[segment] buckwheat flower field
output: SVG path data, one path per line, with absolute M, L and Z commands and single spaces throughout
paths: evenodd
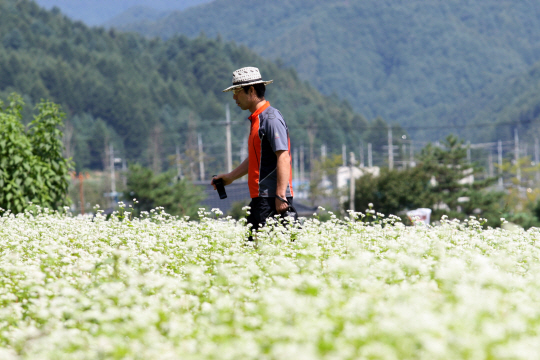
M 109 221 L 102 215 L 86 218 L 39 210 L 15 216 L 6 212 L 0 219 L 0 359 L 489 359 L 540 359 L 540 230 L 483 230 L 478 221 L 443 221 L 441 225 L 407 227 L 391 216 L 368 225 L 360 213 L 351 213 L 344 221 L 333 217 L 330 221 L 306 220 L 301 228 L 286 229 L 276 223 L 259 234 L 257 243 L 246 243 L 246 225 L 220 216 L 220 211 L 201 212 L 198 221 L 174 218 L 158 210 L 134 219 L 127 213 L 113 215 Z

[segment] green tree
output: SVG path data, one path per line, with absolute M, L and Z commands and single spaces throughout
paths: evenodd
M 424 202 L 424 194 L 429 191 L 430 183 L 429 185 L 430 176 L 419 167 L 403 170 L 393 170 L 383 169 L 377 177 L 367 173 L 355 182 L 355 208 L 362 212 L 369 208 L 369 204 L 373 204 L 373 208 L 378 212 L 388 215 L 403 215 L 406 211 L 427 206 Z
M 62 132 L 59 128 L 62 124 L 64 115 L 56 104 L 43 100 L 37 107 L 38 113 L 30 124 L 27 131 L 24 127 L 21 114 L 24 104 L 20 96 L 12 94 L 6 107 L 0 101 L 0 206 L 5 210 L 10 210 L 15 213 L 22 212 L 31 203 L 53 209 L 57 209 L 68 202 L 67 197 L 71 160 L 63 158 Z
M 429 192 L 423 194 L 423 202 L 430 205 L 433 209 L 433 219 L 439 219 L 443 215 L 447 215 L 451 218 L 463 219 L 471 215 L 476 215 L 488 219 L 491 226 L 499 225 L 501 214 L 498 209 L 503 196 L 500 192 L 486 190 L 495 182 L 496 178 L 489 178 L 482 180 L 477 180 L 482 170 L 474 164 L 467 162 L 467 147 L 457 137 L 450 135 L 442 143 L 440 147 L 429 144 L 421 151 L 419 168 L 432 176 L 432 185 Z
M 157 126 L 161 127 L 159 155 L 164 158 L 175 153 L 176 146 L 181 145 L 182 157 L 187 158 L 194 149 L 189 138 L 192 134 L 202 133 L 206 151 L 215 143 L 214 153 L 225 147 L 222 127 L 211 124 L 225 117 L 225 103 L 234 104 L 230 94 L 223 94 L 222 89 L 230 83 L 232 71 L 248 64 L 256 64 L 264 75 L 276 82 L 267 89 L 268 98 L 284 115 L 290 130 L 292 144 L 309 143 L 315 151 L 321 144 L 327 144 L 329 153 L 340 153 L 342 143 L 358 147 L 358 138 L 365 129 L 360 118 L 354 115 L 351 107 L 336 97 L 324 96 L 299 78 L 295 70 L 262 58 L 248 48 L 202 36 L 192 40 L 182 36 L 175 36 L 168 40 L 150 39 L 139 35 L 88 27 L 63 16 L 57 11 L 48 11 L 29 0 L 0 0 L 0 98 L 14 91 L 23 94 L 29 105 L 37 99 L 46 98 L 64 106 L 74 129 L 69 148 L 77 165 L 77 170 L 103 170 L 109 162 L 104 150 L 112 143 L 119 157 L 148 166 L 149 133 Z M 244 142 L 246 128 L 239 124 L 232 127 L 232 143 Z M 205 166 L 221 170 L 224 162 L 221 156 L 206 156 Z M 231 106 L 231 119 L 245 119 L 246 115 L 237 106 Z M 25 123 L 31 118 L 22 113 Z M 308 118 L 312 123 L 306 124 Z
M 127 179 L 127 192 L 129 200 L 136 199 L 134 207 L 137 212 L 148 211 L 157 207 L 164 207 L 166 212 L 172 215 L 190 216 L 192 217 L 196 215 L 200 202 L 203 198 L 201 192 L 192 184 L 188 181 L 176 179 L 174 172 L 170 171 L 155 175 L 151 170 L 137 164 L 130 167 Z
M 355 207 L 361 211 L 368 208 L 368 204 L 372 203 L 375 210 L 385 214 L 403 215 L 407 210 L 424 207 L 433 209 L 432 220 L 439 220 L 444 214 L 451 218 L 464 219 L 471 215 L 488 219 L 488 225 L 495 226 L 500 225 L 502 193 L 488 189 L 495 180 L 491 178 L 480 180 L 474 176 L 479 174 L 481 169 L 467 162 L 467 149 L 457 137 L 451 135 L 447 137 L 440 147 L 429 144 L 422 150 L 419 164 L 414 168 L 403 170 L 393 170 L 383 169 L 378 177 L 367 175 L 356 181 Z
M 518 158 L 517 163 L 509 159 L 505 159 L 502 165 L 501 169 L 506 176 L 506 180 L 510 180 L 512 185 L 506 188 L 504 204 L 504 212 L 502 215 L 505 219 L 524 228 L 537 227 L 540 225 L 540 189 L 537 182 L 536 177 L 540 169 L 540 165 L 532 162 L 530 156 Z M 496 165 L 497 169 L 500 166 Z

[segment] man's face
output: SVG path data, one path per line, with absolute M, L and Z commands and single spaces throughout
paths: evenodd
M 238 88 L 233 90 L 233 99 L 235 100 L 237 105 L 243 110 L 247 110 L 250 108 L 252 99 L 251 98 L 246 92 L 243 88 Z

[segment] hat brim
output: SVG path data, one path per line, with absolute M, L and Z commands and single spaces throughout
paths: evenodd
M 263 85 L 267 85 L 274 82 L 273 81 L 273 80 L 266 81 L 260 80 L 256 81 L 251 82 L 235 85 L 232 86 L 222 91 L 224 92 L 228 92 L 233 90 L 239 88 L 256 84 L 261 83 L 265 84 Z

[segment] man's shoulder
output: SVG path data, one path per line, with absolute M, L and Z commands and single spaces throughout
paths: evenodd
M 264 110 L 261 114 L 261 116 L 264 120 L 268 120 L 272 121 L 275 120 L 279 120 L 284 121 L 284 119 L 280 111 L 277 109 L 271 106 L 270 106 Z

